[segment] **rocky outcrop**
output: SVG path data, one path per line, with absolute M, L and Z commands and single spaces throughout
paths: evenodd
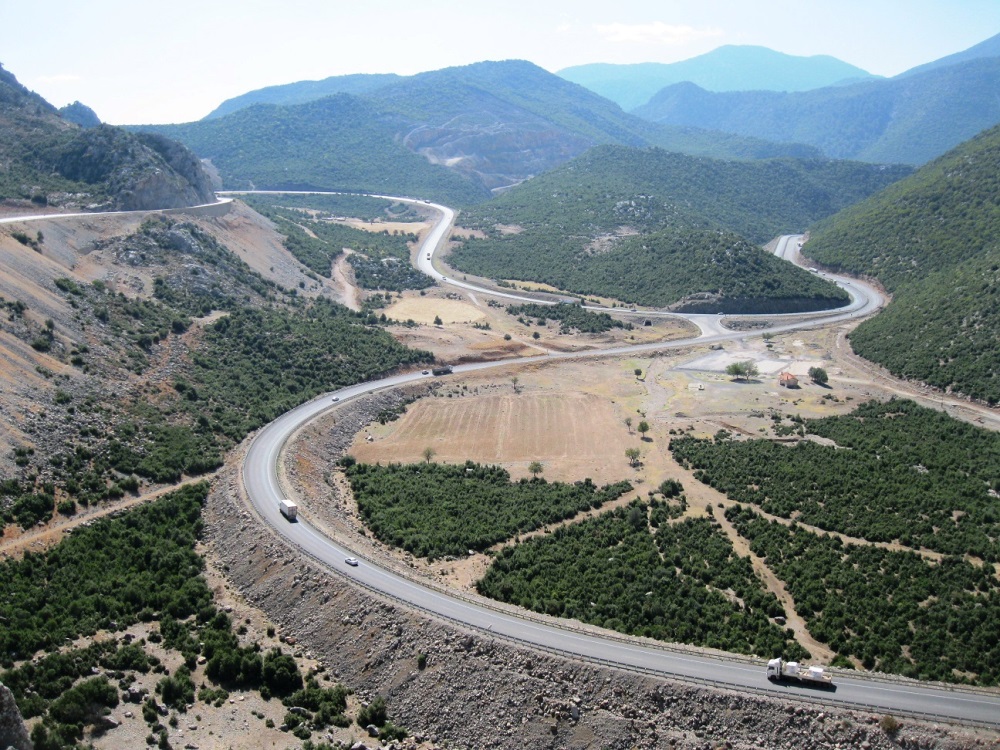
M 0 683 L 0 748 L 14 748 L 14 750 L 32 750 L 32 745 L 28 732 L 15 701 L 14 697 L 9 688 Z
M 102 123 L 94 110 L 78 101 L 76 101 L 71 104 L 62 107 L 58 110 L 63 119 L 84 128 L 90 128 L 97 127 Z
M 50 205 L 89 210 L 140 210 L 181 208 L 214 202 L 210 178 L 198 160 L 187 148 L 162 136 L 133 134 L 125 129 L 102 124 L 93 111 L 78 102 L 58 110 L 40 97 L 19 84 L 14 76 L 0 67 L 0 164 L 4 165 L 4 179 L 0 181 L 0 199 L 27 200 L 38 206 Z
M 111 126 L 102 125 L 96 128 L 81 131 L 62 150 L 56 165 L 57 171 L 66 178 L 90 184 L 103 184 L 112 202 L 111 208 L 122 210 L 140 210 L 184 207 L 214 201 L 209 178 L 194 155 L 183 146 L 161 136 L 139 136 Z

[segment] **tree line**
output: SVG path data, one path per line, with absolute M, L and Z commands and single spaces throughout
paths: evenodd
M 506 469 L 470 462 L 457 465 L 428 463 L 384 466 L 357 463 L 346 466 L 346 473 L 363 519 L 374 535 L 382 541 L 422 557 L 464 556 L 471 550 L 480 552 L 512 537 L 565 519 L 614 499 L 631 489 L 629 482 L 620 482 L 599 488 L 588 479 L 572 484 L 549 482 L 539 477 L 512 482 Z

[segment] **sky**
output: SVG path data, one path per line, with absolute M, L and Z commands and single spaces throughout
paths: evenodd
M 266 86 L 354 73 L 395 73 L 404 75 L 485 60 L 526 59 L 550 71 L 587 63 L 677 62 L 728 44 L 763 46 L 792 55 L 830 55 L 879 75 L 888 76 L 965 49 L 1000 32 L 1000 0 L 553 0 L 169 0 L 0 0 L 0 63 L 22 83 L 58 107 L 78 100 L 91 107 L 103 121 L 113 124 L 175 123 L 201 119 L 226 99 Z

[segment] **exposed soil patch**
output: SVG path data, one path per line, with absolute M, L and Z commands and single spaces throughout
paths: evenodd
M 386 309 L 386 315 L 396 320 L 412 320 L 418 323 L 429 325 L 434 324 L 435 318 L 439 318 L 444 324 L 465 323 L 477 322 L 485 317 L 485 313 L 479 308 L 467 302 L 456 299 L 445 299 L 433 296 L 411 296 L 403 298 Z
M 631 442 L 619 421 L 612 404 L 596 395 L 584 393 L 554 393 L 538 390 L 514 392 L 511 383 L 484 383 L 467 388 L 443 387 L 438 398 L 424 399 L 410 407 L 405 415 L 397 421 L 370 429 L 352 446 L 351 451 L 358 460 L 368 463 L 419 462 L 426 447 L 435 450 L 434 460 L 450 463 L 462 463 L 467 460 L 502 465 L 516 477 L 531 476 L 526 467 L 533 461 L 540 461 L 546 468 L 544 475 L 549 480 L 575 481 L 589 476 L 599 485 L 629 477 L 630 472 L 623 458 L 625 449 Z

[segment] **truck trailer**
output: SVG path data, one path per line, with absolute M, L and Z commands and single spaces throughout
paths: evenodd
M 777 682 L 792 682 L 819 687 L 833 687 L 833 676 L 823 666 L 811 666 L 805 667 L 796 662 L 786 662 L 779 658 L 775 658 L 768 661 L 766 675 L 769 680 Z
M 432 369 L 432 374 L 435 376 L 440 376 L 444 375 L 451 374 L 453 371 L 451 366 L 446 365 L 438 367 Z
M 279 502 L 279 511 L 290 521 L 296 521 L 297 517 L 297 505 L 292 501 L 285 499 L 281 499 Z

